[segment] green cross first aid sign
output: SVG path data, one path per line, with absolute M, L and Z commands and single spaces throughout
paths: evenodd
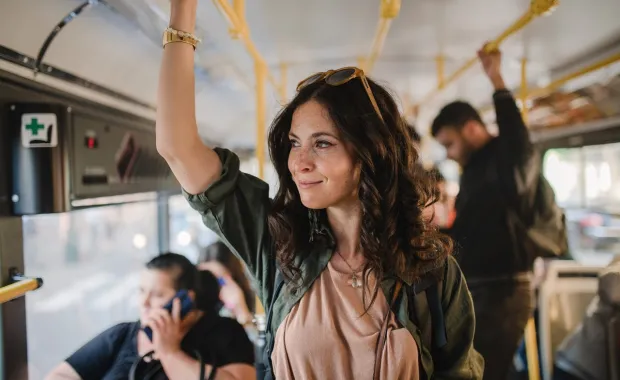
M 28 113 L 22 115 L 21 122 L 21 134 L 22 146 L 26 148 L 51 147 L 56 147 L 58 144 L 58 127 L 56 114 L 52 113 Z

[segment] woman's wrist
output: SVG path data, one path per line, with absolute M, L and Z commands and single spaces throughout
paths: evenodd
M 253 322 L 254 318 L 254 316 L 247 308 L 243 308 L 243 310 L 239 310 L 236 314 L 238 323 L 242 325 L 246 325 Z

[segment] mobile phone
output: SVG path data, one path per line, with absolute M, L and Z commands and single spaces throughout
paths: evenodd
M 165 305 L 162 307 L 170 313 L 172 313 L 173 300 L 176 298 L 180 298 L 181 307 L 180 316 L 181 320 L 194 308 L 194 304 L 187 290 L 183 289 L 178 291 L 174 297 Z M 152 341 L 152 335 L 153 333 L 151 327 L 145 325 L 143 329 L 150 341 Z

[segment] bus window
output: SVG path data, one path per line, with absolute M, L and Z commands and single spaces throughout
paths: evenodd
M 145 262 L 157 252 L 157 202 L 146 202 L 94 208 L 67 213 L 24 217 L 24 249 L 25 271 L 44 278 L 46 285 L 26 297 L 28 358 L 30 379 L 41 379 L 55 366 L 82 345 L 105 329 L 120 321 L 137 320 L 138 275 Z
M 217 235 L 207 228 L 202 222 L 200 214 L 191 208 L 183 195 L 170 196 L 168 204 L 169 210 L 169 233 L 170 239 L 169 243 L 171 251 L 185 255 L 191 262 L 196 262 L 200 248 L 205 247 L 218 240 Z
M 573 148 L 551 149 L 545 155 L 543 163 L 544 174 L 554 189 L 558 204 L 565 209 L 568 224 L 569 242 L 573 257 L 580 261 L 597 265 L 605 265 L 614 253 L 620 251 L 620 142 L 600 145 Z

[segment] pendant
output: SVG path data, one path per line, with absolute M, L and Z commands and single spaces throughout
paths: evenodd
M 355 274 L 353 274 L 350 280 L 350 285 L 354 288 L 359 288 L 362 286 L 362 282 L 359 280 Z

